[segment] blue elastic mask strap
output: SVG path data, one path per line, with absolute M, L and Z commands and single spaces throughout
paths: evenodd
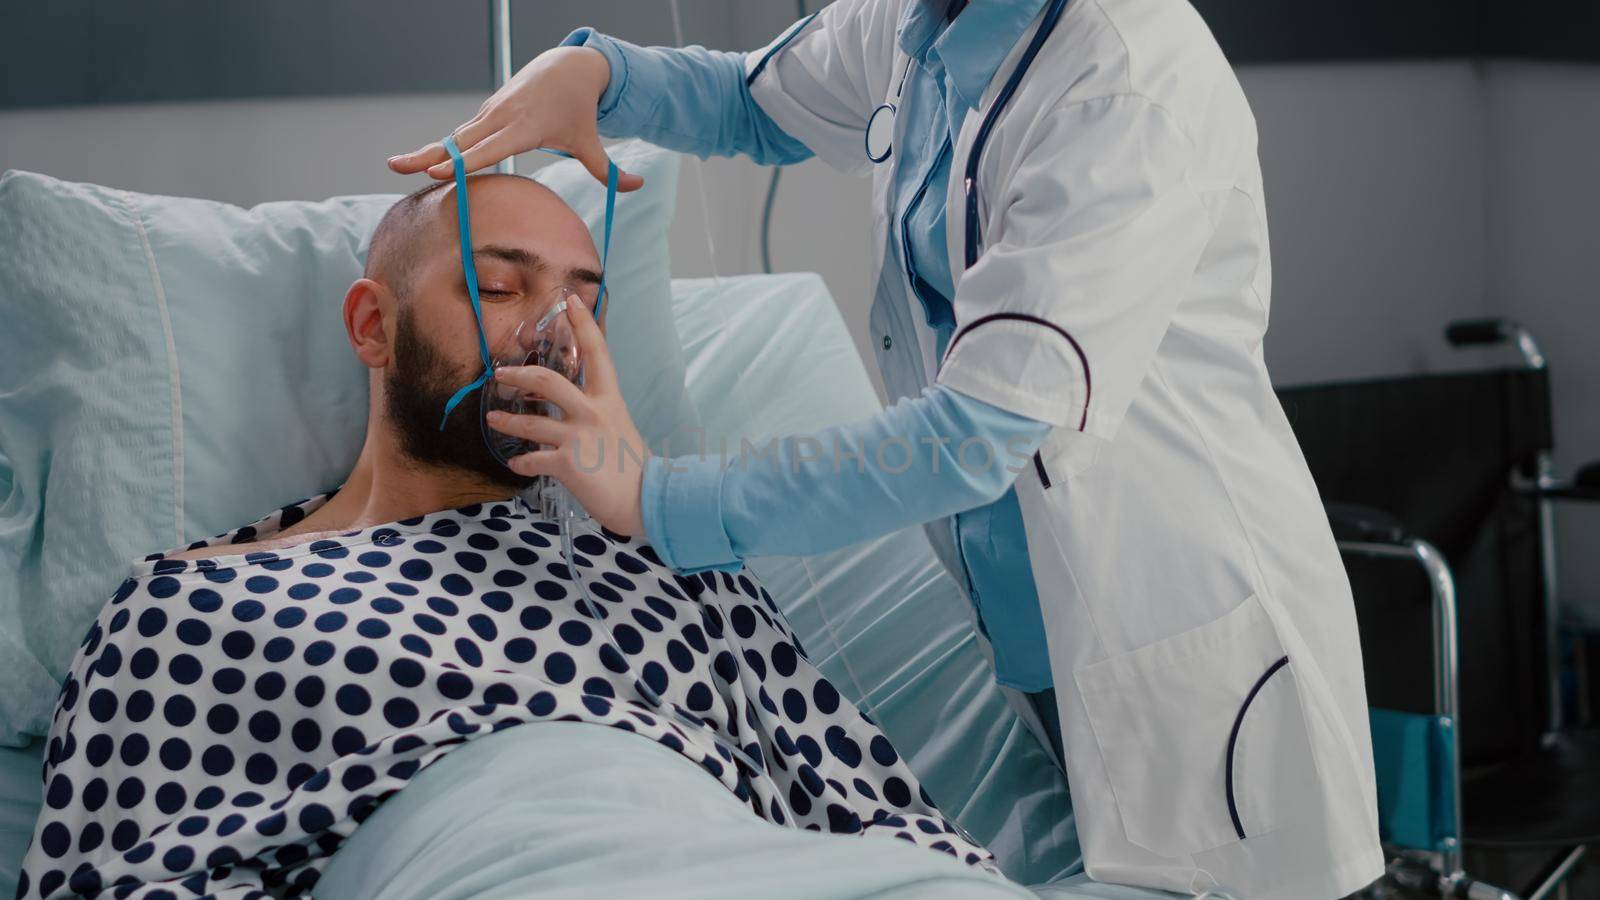
M 452 134 L 443 141 L 443 145 L 453 161 L 461 258 L 471 304 L 477 327 L 480 349 L 484 370 L 474 381 L 459 389 L 447 402 L 439 428 L 442 432 L 451 412 L 466 396 L 486 383 L 492 374 L 492 363 L 482 322 L 478 283 L 473 257 L 469 220 L 466 173 L 463 159 Z
M 598 323 L 600 316 L 601 308 L 606 299 L 605 282 L 608 269 L 607 262 L 611 237 L 619 171 L 615 163 L 608 160 L 607 187 L 601 261 L 601 278 L 598 288 L 594 316 Z
M 601 261 L 601 279 L 598 287 L 596 304 L 593 312 L 597 323 L 600 318 L 600 310 L 606 298 L 605 285 L 609 247 L 611 238 L 618 180 L 620 172 L 616 164 L 608 159 L 607 186 L 603 231 Z M 537 148 L 540 152 L 569 159 L 575 159 L 572 155 L 563 151 L 545 148 Z
M 493 366 L 483 325 L 477 277 L 473 259 L 467 199 L 466 171 L 463 159 L 453 134 L 444 139 L 442 144 L 452 160 L 456 187 L 459 237 L 463 269 L 477 328 L 484 371 L 473 381 L 458 390 L 447 403 L 439 427 L 442 432 L 451 412 L 466 396 L 486 383 L 492 375 Z M 594 317 L 599 322 L 601 309 L 606 297 L 605 289 L 606 265 L 611 237 L 619 171 L 615 163 L 608 160 L 607 189 L 603 235 L 601 280 L 598 286 Z M 543 152 L 572 159 L 568 153 L 540 148 Z

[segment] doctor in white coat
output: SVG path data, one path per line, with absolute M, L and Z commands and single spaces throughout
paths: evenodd
M 1312 479 L 1272 389 L 1262 353 L 1270 296 L 1270 261 L 1254 120 L 1235 77 L 1198 14 L 1178 0 L 837 0 L 754 53 L 640 47 L 583 28 L 528 65 L 455 134 L 472 170 L 540 145 L 569 151 L 603 181 L 608 164 L 598 136 L 638 136 L 687 153 L 744 155 L 779 165 L 817 156 L 838 169 L 870 176 L 876 280 L 870 320 L 877 361 L 896 403 L 875 418 L 783 441 L 776 466 L 653 457 L 641 466 L 586 472 L 566 449 L 638 437 L 615 390 L 566 391 L 541 369 L 504 373 L 505 380 L 564 399 L 565 422 L 526 417 L 490 425 L 552 446 L 514 461 L 519 472 L 556 474 L 600 522 L 621 533 L 644 534 L 666 562 L 684 571 L 735 569 L 746 555 L 815 553 L 918 522 L 969 596 L 999 681 L 1058 755 L 1069 780 L 1085 867 L 1093 879 L 1196 893 L 1219 886 L 1252 898 L 1341 897 L 1383 872 L 1360 650 L 1350 591 Z M 444 149 L 436 144 L 390 160 L 396 171 L 451 176 Z M 472 341 L 471 312 L 464 304 L 461 342 Z

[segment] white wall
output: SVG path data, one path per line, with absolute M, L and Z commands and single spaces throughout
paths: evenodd
M 422 181 L 395 175 L 384 166 L 387 157 L 436 139 L 475 114 L 482 96 L 431 95 L 147 104 L 40 110 L 0 111 L 0 169 L 29 169 L 65 179 L 91 181 L 133 191 L 203 197 L 247 206 L 270 200 L 319 199 L 339 194 L 407 191 Z
M 1441 335 L 1446 320 L 1487 311 L 1492 304 L 1484 289 L 1486 228 L 1482 188 L 1484 113 L 1478 67 L 1466 61 L 1443 62 L 1261 67 L 1244 70 L 1240 75 L 1258 122 L 1274 272 L 1272 308 L 1265 354 L 1276 382 L 1293 383 L 1415 372 L 1473 363 L 1475 355 L 1449 349 Z
M 1600 163 L 1600 66 L 1566 65 L 1505 61 L 1487 66 L 1488 129 L 1486 147 L 1489 272 L 1488 289 L 1508 315 L 1527 325 L 1539 339 L 1549 359 L 1555 402 L 1556 463 L 1561 472 L 1600 458 L 1600 307 Z M 1558 507 L 1557 531 L 1563 596 L 1583 601 L 1600 614 L 1600 508 Z

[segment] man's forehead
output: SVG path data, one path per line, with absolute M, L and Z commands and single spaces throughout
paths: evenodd
M 547 258 L 534 251 L 522 247 L 488 243 L 478 243 L 473 250 L 474 264 L 481 266 L 486 259 L 496 261 L 524 269 L 534 274 L 551 273 L 574 282 L 597 284 L 601 281 L 601 273 L 582 260 L 568 261 Z
M 592 237 L 582 219 L 554 192 L 544 185 L 523 176 L 497 173 L 470 176 L 468 183 L 470 225 L 475 247 L 489 245 L 520 248 L 552 265 L 564 267 L 588 266 L 598 261 Z M 452 237 L 451 247 L 458 247 L 454 225 L 457 219 L 455 188 L 453 182 L 436 194 L 435 223 L 446 224 Z

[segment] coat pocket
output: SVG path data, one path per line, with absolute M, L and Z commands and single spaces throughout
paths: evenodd
M 1075 676 L 1128 840 L 1161 856 L 1175 859 L 1285 827 L 1318 807 L 1321 791 L 1294 667 L 1267 612 L 1254 595 L 1220 618 L 1172 637 L 1079 669 Z
M 1040 477 L 1041 485 L 1047 490 L 1071 480 L 1095 465 L 1105 444 L 1102 440 L 1083 435 L 1070 427 L 1054 427 L 1039 448 L 1031 465 Z

